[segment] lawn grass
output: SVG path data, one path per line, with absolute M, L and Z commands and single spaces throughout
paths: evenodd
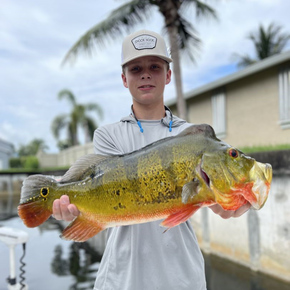
M 251 153 L 264 152 L 273 151 L 286 150 L 290 150 L 290 144 L 282 144 L 278 145 L 274 145 L 260 146 L 242 147 L 238 149 L 245 153 Z
M 58 167 L 40 168 L 36 169 L 22 168 L 13 168 L 2 170 L 0 170 L 1 175 L 2 174 L 19 173 L 31 173 L 40 174 L 43 172 L 52 172 L 62 170 L 67 170 L 70 168 L 67 166 L 63 167 Z

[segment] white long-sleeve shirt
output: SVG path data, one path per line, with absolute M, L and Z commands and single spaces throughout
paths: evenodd
M 188 221 L 168 230 L 164 234 L 164 228 L 159 225 L 162 221 L 158 221 L 135 225 L 116 227 L 108 229 L 107 243 L 96 279 L 94 290 L 206 290 L 204 261 L 191 225 Z M 123 118 L 120 122 L 104 126 L 96 130 L 94 136 L 94 143 L 95 153 L 105 155 L 116 155 L 128 153 L 141 148 L 151 143 L 166 137 L 175 136 L 189 126 L 192 125 L 174 116 L 167 110 L 166 115 L 162 120 L 154 121 L 140 120 L 143 130 L 142 134 L 133 115 Z M 172 119 L 172 131 L 169 130 L 169 123 Z

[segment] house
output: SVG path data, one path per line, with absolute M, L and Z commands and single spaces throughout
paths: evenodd
M 290 144 L 290 51 L 288 51 L 268 58 L 239 71 L 193 90 L 185 94 L 188 111 L 188 116 L 189 122 L 196 123 L 206 123 L 211 125 L 215 130 L 218 137 L 231 145 L 238 147 L 259 146 L 285 144 Z M 176 109 L 176 100 L 167 102 L 167 104 L 175 113 Z
M 7 169 L 10 167 L 9 164 L 9 159 L 13 156 L 14 152 L 14 148 L 13 144 L 10 143 L 1 139 L 0 140 L 0 170 Z

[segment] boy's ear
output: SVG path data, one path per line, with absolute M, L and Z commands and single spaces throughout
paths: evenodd
M 124 87 L 128 88 L 127 80 L 125 75 L 123 72 L 121 75 Z
M 166 84 L 169 84 L 171 81 L 171 76 L 172 72 L 170 68 L 167 72 L 166 77 Z

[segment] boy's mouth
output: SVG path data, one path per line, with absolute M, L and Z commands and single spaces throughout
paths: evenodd
M 143 85 L 138 87 L 140 88 L 138 89 L 146 89 L 144 90 L 154 88 L 154 86 L 150 85 Z
M 155 87 L 151 85 L 144 85 L 139 87 L 139 88 L 144 89 L 151 88 Z

